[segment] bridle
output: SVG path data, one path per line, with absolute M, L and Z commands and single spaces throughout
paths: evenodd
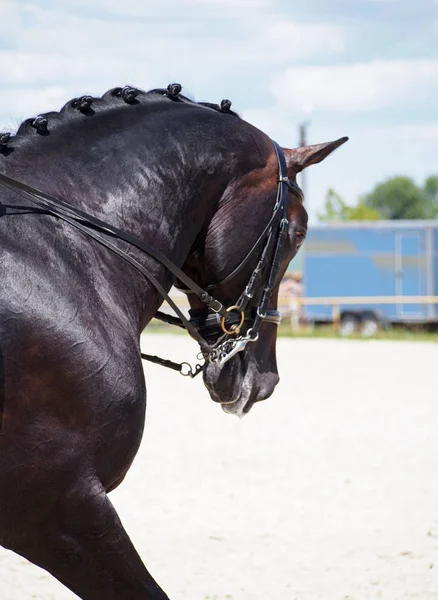
M 208 285 L 206 289 L 210 291 L 231 281 L 240 273 L 257 252 L 265 238 L 266 242 L 257 264 L 244 290 L 235 304 L 226 309 L 227 316 L 221 316 L 212 308 L 190 311 L 191 321 L 199 331 L 208 337 L 222 333 L 215 343 L 210 354 L 203 358 L 208 362 L 216 362 L 220 365 L 224 364 L 237 353 L 245 349 L 247 344 L 257 341 L 261 325 L 268 322 L 279 325 L 282 317 L 278 310 L 267 308 L 275 285 L 280 264 L 283 247 L 288 234 L 289 223 L 288 214 L 288 188 L 303 201 L 302 191 L 296 183 L 288 178 L 286 161 L 281 147 L 273 140 L 279 170 L 276 200 L 270 220 L 246 256 L 232 272 L 217 283 Z M 248 306 L 259 291 L 263 274 L 266 270 L 270 256 L 272 259 L 268 276 L 265 282 L 259 303 L 248 312 Z M 247 323 L 247 332 L 241 336 L 242 327 Z M 182 289 L 186 293 L 191 293 L 186 289 Z
M 95 240 L 129 263 L 149 281 L 178 316 L 174 317 L 158 311 L 155 317 L 168 323 L 185 328 L 198 343 L 205 363 L 192 368 L 187 362 L 179 364 L 151 355 L 141 354 L 142 358 L 179 371 L 182 375 L 194 377 L 203 370 L 204 364 L 208 362 L 223 365 L 235 355 L 257 340 L 262 323 L 267 322 L 279 325 L 281 318 L 280 311 L 268 307 L 279 269 L 282 251 L 288 232 L 288 189 L 302 200 L 304 195 L 298 185 L 288 178 L 285 156 L 280 146 L 273 140 L 278 164 L 278 178 L 276 199 L 271 218 L 251 249 L 237 267 L 225 278 L 203 289 L 161 252 L 147 243 L 61 200 L 27 185 L 20 181 L 0 173 L 0 184 L 32 202 L 37 208 L 31 211 L 56 216 Z M 205 305 L 206 309 L 190 311 L 191 319 L 187 318 L 155 277 L 140 263 L 112 242 L 111 238 L 122 240 L 148 254 L 168 269 L 185 292 L 196 297 Z M 266 238 L 264 248 L 244 290 L 234 305 L 227 307 L 210 295 L 210 291 L 231 281 L 251 261 Z M 269 257 L 273 257 L 258 305 L 249 309 L 252 300 L 260 291 L 261 279 L 267 268 Z M 29 207 L 6 206 L 0 202 L 0 217 L 8 214 L 8 209 L 29 212 Z M 212 345 L 204 338 L 219 335 Z M 245 325 L 246 333 L 241 332 Z

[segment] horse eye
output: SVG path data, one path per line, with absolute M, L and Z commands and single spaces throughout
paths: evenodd
M 294 231 L 295 237 L 295 243 L 297 247 L 300 247 L 303 243 L 305 239 L 305 235 L 302 231 L 296 230 Z

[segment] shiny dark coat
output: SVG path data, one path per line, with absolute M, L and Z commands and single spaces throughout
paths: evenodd
M 52 573 L 82 599 L 167 599 L 145 568 L 121 524 L 107 494 L 122 481 L 138 449 L 143 433 L 146 393 L 139 348 L 140 333 L 156 312 L 162 300 L 147 281 L 117 256 L 55 217 L 19 209 L 30 204 L 14 193 L 0 188 L 0 202 L 11 207 L 0 221 L 0 543 Z M 267 136 L 229 111 L 182 101 L 159 90 L 127 98 L 113 91 L 86 104 L 70 103 L 59 113 L 47 114 L 45 126 L 28 120 L 0 151 L 0 171 L 68 202 L 156 246 L 202 285 L 219 280 L 239 263 L 269 219 L 275 198 L 277 170 L 272 144 Z M 254 402 L 269 396 L 278 380 L 275 361 L 275 326 L 266 324 L 260 339 L 244 356 L 235 357 L 225 369 L 206 369 L 205 382 L 214 400 L 237 403 L 247 411 Z M 304 208 L 292 198 L 289 206 L 290 232 L 282 272 L 301 242 L 295 231 L 305 229 L 307 218 Z M 318 162 L 337 146 L 333 144 L 289 152 L 290 176 L 313 162 Z M 119 241 L 169 289 L 172 281 L 165 269 L 151 258 Z M 223 302 L 235 302 L 250 272 L 250 267 L 217 294 Z

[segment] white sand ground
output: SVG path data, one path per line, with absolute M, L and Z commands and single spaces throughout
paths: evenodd
M 225 414 L 209 398 L 200 380 L 190 381 L 156 366 L 146 366 L 149 393 L 147 423 L 143 444 L 125 483 L 110 496 L 147 566 L 173 600 L 437 600 L 438 595 L 438 344 L 283 339 L 278 342 L 279 365 L 282 380 L 273 398 L 259 405 L 242 421 Z M 0 600 L 64 600 L 75 597 L 47 574 L 5 550 L 0 550 Z M 183 359 L 197 352 L 186 336 L 152 336 L 143 341 L 148 350 Z

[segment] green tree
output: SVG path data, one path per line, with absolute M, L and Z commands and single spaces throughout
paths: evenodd
M 413 180 L 409 177 L 398 176 L 389 179 L 377 185 L 370 193 L 363 197 L 362 202 L 367 206 L 378 211 L 383 219 L 425 219 L 433 216 L 432 203 L 427 197 L 425 190 L 417 186 Z M 434 178 L 428 178 L 432 180 L 430 184 L 430 192 L 433 196 L 434 190 Z
M 348 216 L 348 220 L 378 220 L 382 218 L 379 212 L 375 209 L 368 206 L 362 202 L 358 202 L 357 206 L 349 207 Z
M 324 212 L 318 215 L 320 220 L 329 221 L 362 220 L 393 219 L 425 219 L 438 218 L 438 175 L 431 175 L 426 180 L 423 187 L 418 187 L 411 178 L 400 176 L 391 178 L 375 186 L 371 192 L 360 198 L 355 206 L 349 206 L 332 188 L 327 191 L 324 208 Z
M 426 179 L 423 189 L 425 195 L 428 202 L 430 206 L 431 218 L 438 218 L 438 175 L 432 175 Z
M 381 218 L 379 212 L 375 209 L 368 206 L 362 202 L 360 202 L 355 206 L 348 206 L 345 202 L 333 189 L 329 189 L 326 195 L 324 208 L 324 212 L 318 215 L 319 219 L 323 221 L 334 221 L 357 220 L 377 220 Z

